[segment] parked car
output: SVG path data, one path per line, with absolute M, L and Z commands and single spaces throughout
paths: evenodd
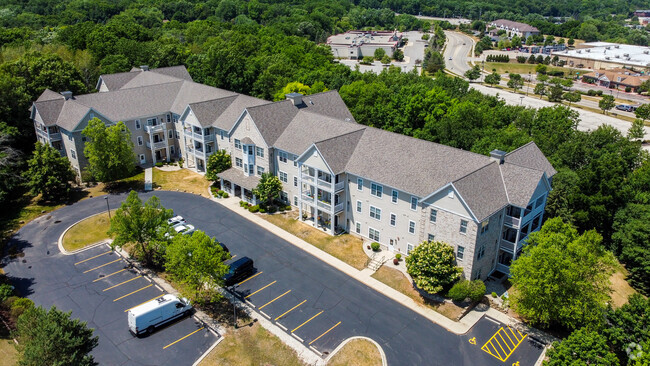
M 180 223 L 173 226 L 172 225 L 172 229 L 175 233 L 180 234 L 187 235 L 191 234 L 195 231 L 195 227 L 193 225 L 185 223 Z M 170 235 L 171 234 L 167 233 L 166 232 L 165 237 L 169 237 Z
M 224 244 L 218 241 L 217 242 L 222 248 L 224 252 L 229 253 L 230 253 L 230 252 L 227 246 Z
M 452 57 L 450 55 L 449 60 L 452 60 Z
M 160 297 L 128 310 L 128 315 L 127 313 L 129 331 L 136 336 L 143 334 L 152 334 L 155 328 L 180 317 L 190 315 L 192 310 L 192 306 L 189 301 L 185 298 L 180 299 L 172 294 L 167 294 Z
M 178 224 L 184 224 L 186 223 L 185 219 L 181 216 L 179 216 L 177 215 L 167 220 L 167 221 L 170 226 L 174 226 Z
M 634 112 L 636 108 L 634 106 L 625 104 L 620 104 L 622 105 L 617 105 L 615 108 L 619 110 L 630 112 Z
M 247 257 L 243 257 L 233 261 L 227 261 L 226 264 L 230 265 L 229 272 L 223 276 L 225 286 L 231 286 L 242 281 L 251 275 L 255 272 L 254 264 L 253 260 Z

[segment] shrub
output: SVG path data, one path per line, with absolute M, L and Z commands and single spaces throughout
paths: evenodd
M 253 206 L 249 206 L 248 209 L 251 213 L 255 213 L 259 211 L 259 205 L 255 205 Z
M 475 301 L 480 301 L 483 297 L 485 295 L 486 287 L 483 281 L 479 280 L 475 280 L 470 282 L 469 287 L 469 297 L 472 301 L 477 302 Z
M 230 195 L 226 192 L 223 192 L 222 197 L 224 198 L 228 198 L 229 196 Z
M 155 166 L 158 167 L 162 167 L 163 165 L 163 163 L 161 162 L 156 162 Z
M 285 206 L 284 205 L 280 205 L 278 206 L 277 207 L 278 211 L 283 212 L 285 210 Z
M 630 93 L 632 89 L 630 88 L 632 87 L 627 86 L 626 88 L 625 86 L 625 92 L 629 93 L 629 91 Z
M 493 298 L 497 298 L 498 296 L 496 292 L 492 292 L 491 295 Z
M 12 303 L 11 308 L 11 315 L 13 319 L 16 319 L 21 315 L 28 309 L 34 306 L 34 305 L 33 301 L 27 298 L 18 298 Z
M 241 199 L 239 203 L 241 208 L 242 207 L 243 207 L 247 205 L 247 202 L 246 202 L 242 200 Z
M 13 288 L 11 285 L 7 284 L 4 284 L 0 285 L 0 302 L 3 302 L 13 295 Z
M 598 90 L 596 93 L 596 95 L 601 96 L 603 95 L 603 91 L 602 90 Z
M 376 242 L 372 242 L 374 243 L 371 243 L 371 249 L 374 251 L 378 251 L 380 248 L 380 244 Z
M 178 162 L 178 166 L 181 168 L 183 168 L 184 159 L 183 158 L 179 158 Z
M 268 208 L 268 212 L 271 213 L 271 214 L 276 212 L 277 211 L 277 207 L 273 205 Z
M 285 208 L 286 211 L 290 211 L 291 209 L 291 205 L 286 205 Z
M 219 196 L 223 196 L 226 192 L 220 189 L 217 191 L 217 193 Z
M 587 92 L 587 95 L 590 96 L 594 96 L 596 95 L 596 91 L 591 89 L 590 88 Z
M 266 213 L 266 209 L 264 208 L 259 208 L 259 212 L 262 213 Z
M 485 290 L 485 284 L 480 280 L 469 281 L 467 280 L 461 280 L 452 286 L 447 295 L 450 298 L 455 301 L 462 301 L 469 297 L 474 302 L 479 300 L 484 296 Z
M 398 252 L 395 256 L 395 257 L 398 261 L 401 260 L 402 255 L 399 253 Z

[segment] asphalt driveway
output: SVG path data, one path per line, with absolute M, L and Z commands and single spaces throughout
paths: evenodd
M 454 334 L 396 302 L 369 288 L 215 202 L 185 193 L 157 191 L 157 195 L 165 207 L 170 208 L 201 230 L 225 243 L 234 256 L 248 256 L 256 262 L 257 274 L 236 286 L 236 292 L 265 316 L 301 342 L 325 357 L 345 339 L 352 336 L 364 336 L 374 339 L 383 347 L 390 365 L 510 365 L 518 361 L 522 365 L 533 365 L 541 352 L 541 347 L 524 334 L 516 334 L 517 339 L 503 341 L 501 337 L 514 337 L 504 326 L 484 317 L 465 335 Z M 25 247 L 25 263 L 16 259 L 5 265 L 5 270 L 36 303 L 48 306 L 54 304 L 65 310 L 73 310 L 73 315 L 88 321 L 93 319 L 75 301 L 87 301 L 84 294 L 102 292 L 106 302 L 115 300 L 118 290 L 123 295 L 146 286 L 146 282 L 136 279 L 107 291 L 102 290 L 131 278 L 99 280 L 103 286 L 95 288 L 83 284 L 98 279 L 96 271 L 108 271 L 117 262 L 87 273 L 85 283 L 78 273 L 94 268 L 92 261 L 99 265 L 110 262 L 108 254 L 74 266 L 81 259 L 59 254 L 55 242 L 65 228 L 81 218 L 106 209 L 104 198 L 93 198 L 56 211 L 27 225 L 17 235 L 11 244 Z M 158 364 L 151 358 L 159 356 L 141 348 L 132 347 L 133 342 L 115 343 L 110 334 L 126 331 L 126 317 L 122 321 L 90 326 L 99 327 L 100 345 L 94 354 L 102 364 L 120 364 L 112 359 L 139 361 L 136 355 L 143 355 L 149 364 Z M 191 364 L 201 348 L 198 336 L 202 331 L 167 349 L 185 355 L 185 361 L 177 364 Z M 150 287 L 119 300 L 122 312 L 138 300 L 156 296 L 156 291 Z M 170 329 L 183 326 L 181 336 L 201 325 L 185 328 L 183 321 L 155 334 L 161 337 Z M 110 196 L 110 207 L 116 207 L 126 196 Z M 153 346 L 161 353 L 160 346 L 169 340 L 161 340 Z M 185 351 L 184 344 L 191 344 L 195 347 Z M 144 200 L 153 193 L 140 194 Z M 155 343 L 154 337 L 142 341 Z M 106 311 L 106 316 L 112 319 L 113 313 Z

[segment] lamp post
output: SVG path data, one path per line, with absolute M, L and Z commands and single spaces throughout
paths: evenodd
M 526 96 L 528 95 L 530 84 L 532 79 L 531 78 L 531 73 L 529 70 L 528 77 L 529 75 L 528 80 L 527 88 L 526 92 Z
M 105 196 L 104 198 L 106 202 L 107 207 L 107 211 L 109 218 L 109 222 L 111 221 L 110 206 L 109 208 L 108 196 Z
M 524 104 L 523 103 L 524 96 L 520 96 L 520 106 Z

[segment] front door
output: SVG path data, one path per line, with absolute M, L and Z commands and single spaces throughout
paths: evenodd
M 392 239 L 390 239 L 388 247 L 389 251 L 393 252 L 395 251 L 394 244 L 394 240 Z

